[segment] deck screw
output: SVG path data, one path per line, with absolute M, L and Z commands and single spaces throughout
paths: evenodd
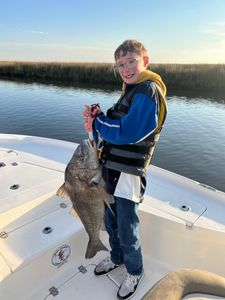
M 9 187 L 11 188 L 9 189 L 13 190 L 17 190 L 19 187 L 19 185 L 17 184 L 15 184 Z

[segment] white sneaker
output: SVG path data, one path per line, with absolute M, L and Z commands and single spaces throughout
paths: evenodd
M 114 264 L 111 259 L 112 258 L 108 257 L 104 259 L 96 266 L 96 267 L 94 271 L 94 273 L 96 276 L 103 275 L 107 274 L 118 267 L 120 266 L 115 264 Z
M 126 278 L 125 279 L 122 283 L 118 291 L 117 295 L 118 299 L 126 299 L 126 300 L 131 298 L 135 293 L 139 283 L 141 280 L 143 276 L 143 272 L 142 271 L 141 275 L 132 275 L 128 273 Z

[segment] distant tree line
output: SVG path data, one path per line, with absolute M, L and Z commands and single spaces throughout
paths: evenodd
M 109 63 L 63 63 L 53 62 L 49 63 L 45 62 L 0 62 L 0 78 L 4 79 L 5 78 L 14 80 L 17 79 L 31 80 L 35 81 L 62 82 L 69 84 L 80 83 L 84 83 L 120 86 L 121 82 L 118 73 L 115 77 L 113 65 Z M 159 74 L 169 89 L 177 89 L 210 90 L 225 91 L 225 64 L 150 64 L 150 70 Z

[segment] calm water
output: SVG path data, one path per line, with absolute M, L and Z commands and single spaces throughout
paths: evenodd
M 168 107 L 169 109 L 167 119 L 153 159 L 153 164 L 212 186 L 220 190 L 225 191 L 225 101 L 225 95 L 209 96 L 200 97 L 190 93 L 175 92 L 175 95 L 168 96 Z M 57 87 L 53 85 L 18 83 L 6 81 L 0 81 L 0 103 L 1 107 L 0 126 L 0 132 L 5 133 L 13 133 L 48 137 L 70 141 L 79 142 L 88 136 L 84 130 L 81 114 L 85 103 L 89 104 L 99 102 L 104 112 L 118 99 L 120 92 L 88 88 Z

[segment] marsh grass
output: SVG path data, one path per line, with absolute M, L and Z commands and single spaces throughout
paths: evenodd
M 41 81 L 62 82 L 74 84 L 75 83 L 82 83 L 114 85 L 120 85 L 120 79 L 118 74 L 115 78 L 113 70 L 112 64 L 108 63 L 61 63 L 53 62 L 49 63 L 45 62 L 0 62 L 0 78 L 15 79 L 27 79 L 35 81 Z M 163 79 L 169 89 L 216 90 L 225 91 L 225 64 L 153 64 L 149 67 L 152 71 L 158 73 Z
M 163 65 L 160 64 L 156 65 L 152 65 L 151 70 L 161 75 L 168 87 L 175 89 L 189 89 L 200 90 L 204 89 L 209 90 L 216 90 L 225 91 L 225 64 L 163 64 Z

